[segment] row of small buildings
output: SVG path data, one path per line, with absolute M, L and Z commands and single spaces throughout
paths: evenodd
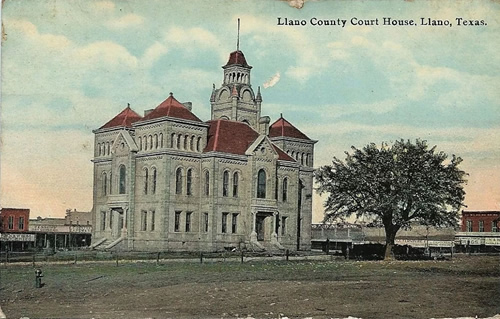
M 90 245 L 92 235 L 91 212 L 85 212 L 68 209 L 64 218 L 46 218 L 38 217 L 30 220 L 30 209 L 10 208 L 2 208 L 0 211 L 0 247 L 1 251 L 17 251 L 49 249 L 54 250 L 61 250 L 85 247 Z
M 65 218 L 44 218 L 38 217 L 30 220 L 30 209 L 4 208 L 0 210 L 0 245 L 1 251 L 17 251 L 50 249 L 55 250 L 60 250 L 89 248 L 92 243 L 92 230 L 91 213 L 67 209 Z M 395 243 L 402 246 L 408 245 L 417 248 L 446 248 L 455 247 L 464 251 L 469 248 L 473 251 L 500 251 L 500 211 L 463 211 L 460 229 L 427 227 L 419 225 L 413 226 L 411 230 L 400 230 Z M 311 243 L 312 249 L 325 249 L 325 244 L 328 242 L 332 248 L 368 244 L 385 244 L 385 233 L 382 227 L 370 224 L 354 224 L 343 223 L 339 224 L 311 224 Z

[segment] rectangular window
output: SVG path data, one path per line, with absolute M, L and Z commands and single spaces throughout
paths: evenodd
M 155 229 L 155 211 L 153 211 L 155 210 L 151 211 L 151 231 L 154 231 Z
M 13 216 L 9 216 L 8 219 L 8 229 L 12 230 L 14 227 L 14 218 Z
M 466 227 L 467 227 L 466 231 L 468 232 L 472 232 L 473 225 L 473 221 L 471 220 L 467 220 L 466 223 Z
M 106 213 L 107 212 L 103 211 L 101 213 L 101 230 L 103 230 L 103 232 L 106 228 Z
M 209 228 L 209 215 L 208 213 L 204 213 L 204 232 L 208 232 Z
M 147 229 L 147 211 L 141 211 L 141 231 L 146 231 Z
M 232 227 L 231 229 L 232 233 L 237 233 L 237 225 L 238 213 L 233 213 L 232 216 Z
M 229 213 L 223 213 L 222 216 L 222 233 L 227 233 L 227 218 Z
M 186 215 L 185 226 L 185 230 L 186 232 L 190 232 L 191 230 L 191 220 L 192 212 L 187 212 Z
M 18 229 L 20 230 L 24 230 L 24 217 L 19 217 L 18 224 Z
M 180 219 L 181 211 L 176 211 L 175 214 L 174 226 L 174 230 L 175 232 L 179 232 L 180 228 Z
M 479 232 L 484 232 L 484 221 L 480 220 L 482 221 L 479 221 Z
M 492 221 L 491 224 L 491 232 L 498 232 L 497 222 L 496 221 Z
M 281 235 L 285 235 L 286 233 L 286 219 L 288 218 L 283 216 L 281 219 Z

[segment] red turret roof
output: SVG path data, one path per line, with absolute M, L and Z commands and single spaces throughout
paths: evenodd
M 254 130 L 248 125 L 246 123 L 220 119 L 207 122 L 210 124 L 207 143 L 204 152 L 209 152 L 213 151 L 241 155 L 245 155 L 246 151 L 255 140 L 259 137 L 259 133 Z M 295 160 L 289 156 L 275 145 L 272 145 L 278 154 L 278 160 L 295 161 Z
M 101 127 L 99 128 L 102 129 L 116 127 L 131 127 L 133 123 L 143 118 L 129 107 L 131 106 L 127 106 L 127 107 L 112 119 L 105 124 Z
M 182 104 L 175 99 L 171 93 L 170 96 L 142 119 L 143 121 L 146 120 L 158 118 L 163 117 L 170 117 L 188 120 L 200 122 L 202 121 L 190 111 Z
M 230 53 L 229 59 L 225 67 L 232 65 L 240 65 L 244 67 L 248 67 L 252 68 L 247 63 L 243 53 L 243 52 L 238 50 Z
M 269 131 L 269 137 L 273 138 L 274 137 L 289 137 L 301 139 L 310 140 L 308 137 L 295 127 L 292 124 L 282 117 L 281 117 L 271 125 Z

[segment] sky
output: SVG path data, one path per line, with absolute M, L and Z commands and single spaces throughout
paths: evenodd
M 315 147 L 315 167 L 330 164 L 333 156 L 343 159 L 352 146 L 361 147 L 372 142 L 424 139 L 441 151 L 463 157 L 461 168 L 469 173 L 465 202 L 468 210 L 500 210 L 500 43 L 500 3 L 492 1 L 348 1 L 339 0 L 307 1 L 299 10 L 285 1 L 266 0 L 258 1 L 149 1 L 5 0 L 3 4 L 2 81 L 0 184 L 0 207 L 31 208 L 31 217 L 63 217 L 67 208 L 87 211 L 92 209 L 93 130 L 101 126 L 129 104 L 139 114 L 158 105 L 172 92 L 180 102 L 192 101 L 194 113 L 203 120 L 210 120 L 210 96 L 213 82 L 218 88 L 223 80 L 222 66 L 236 48 L 237 18 L 241 18 L 240 47 L 252 69 L 251 78 L 254 90 L 260 85 L 263 99 L 262 114 L 276 120 L 281 114 L 309 137 L 319 141 Z M 323 217 L 322 198 L 313 195 L 313 218 L 317 223 Z M 414 20 L 417 25 L 383 25 L 383 18 L 398 20 Z M 421 25 L 421 18 L 446 21 L 452 24 L 443 26 Z M 347 20 L 345 25 L 313 25 L 314 20 Z M 479 25 L 457 25 L 457 18 L 479 21 Z M 301 22 L 306 25 L 279 25 L 278 18 Z

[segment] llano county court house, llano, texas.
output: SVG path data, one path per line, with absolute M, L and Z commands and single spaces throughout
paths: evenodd
M 238 46 L 223 67 L 223 84 L 217 89 L 214 84 L 210 98 L 211 108 L 211 120 L 204 122 L 193 113 L 191 102 L 180 103 L 172 93 L 154 109 L 145 111 L 143 117 L 128 107 L 95 131 L 93 200 L 93 247 L 97 249 L 148 251 L 219 251 L 233 248 L 252 250 L 310 250 L 312 209 L 314 141 L 305 135 L 282 116 L 270 125 L 270 117 L 261 115 L 262 96 L 258 87 L 256 95 L 251 85 L 251 68 Z

